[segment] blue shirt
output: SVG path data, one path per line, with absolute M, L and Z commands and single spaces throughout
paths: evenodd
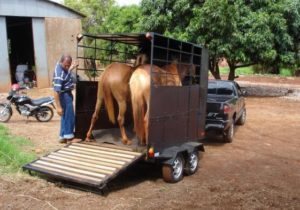
M 60 64 L 58 63 L 57 63 L 54 71 L 53 78 L 53 87 L 54 91 L 58 92 L 62 92 L 72 90 L 74 89 L 74 83 L 73 76 L 70 70 L 64 70 Z

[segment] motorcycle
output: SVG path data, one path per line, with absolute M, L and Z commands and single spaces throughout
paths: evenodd
M 46 122 L 50 121 L 53 117 L 54 113 L 52 108 L 48 105 L 52 105 L 52 106 L 55 110 L 54 101 L 54 97 L 45 97 L 37 99 L 32 99 L 24 94 L 20 94 L 19 91 L 23 89 L 17 84 L 14 84 L 9 92 L 7 97 L 8 103 L 0 103 L 0 122 L 8 122 L 13 114 L 12 105 L 14 105 L 16 109 L 19 113 L 20 115 L 28 117 L 33 116 L 39 121 L 42 122 Z

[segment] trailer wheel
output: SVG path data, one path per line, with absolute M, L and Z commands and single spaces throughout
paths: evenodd
M 191 175 L 195 173 L 198 169 L 199 163 L 198 165 L 199 161 L 199 154 L 198 150 L 194 150 L 192 153 L 188 154 L 188 156 L 185 163 L 184 172 L 187 175 Z
M 237 124 L 240 125 L 244 125 L 246 121 L 246 110 L 245 108 L 242 114 L 238 120 L 237 119 Z
M 223 135 L 223 140 L 224 138 L 225 142 L 230 143 L 233 141 L 234 133 L 234 124 L 233 121 L 229 128 L 225 131 Z
M 164 164 L 162 168 L 162 172 L 163 178 L 165 182 L 174 183 L 178 182 L 183 179 L 184 161 L 183 156 L 179 154 L 174 160 L 172 164 L 171 165 L 167 164 Z

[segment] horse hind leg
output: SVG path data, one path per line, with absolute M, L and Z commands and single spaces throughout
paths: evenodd
M 102 92 L 102 90 L 101 85 L 98 90 L 99 91 L 98 93 L 97 100 L 94 113 L 93 113 L 90 126 L 88 132 L 87 132 L 85 141 L 89 141 L 87 142 L 93 141 L 91 140 L 92 132 L 92 131 L 96 122 L 99 117 L 99 115 L 103 99 Z
M 147 105 L 146 109 L 147 109 L 146 113 L 144 117 L 144 137 L 142 143 L 143 145 L 147 145 L 148 143 L 148 137 L 149 131 L 148 133 L 149 121 L 149 101 L 147 101 Z
M 125 114 L 127 107 L 126 101 L 124 100 L 120 101 L 118 101 L 119 111 L 118 117 L 118 121 L 121 133 L 122 142 L 124 145 L 128 144 L 126 145 L 131 145 L 132 143 L 132 141 L 128 139 L 124 125 L 125 118 Z

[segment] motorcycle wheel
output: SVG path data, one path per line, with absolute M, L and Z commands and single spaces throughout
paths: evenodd
M 51 108 L 47 106 L 42 106 L 39 111 L 35 114 L 35 118 L 40 122 L 46 122 L 50 121 L 53 117 L 53 112 L 52 108 Z
M 11 110 L 7 104 L 0 104 L 0 122 L 4 122 L 4 123 L 9 121 L 12 115 L 12 111 Z

